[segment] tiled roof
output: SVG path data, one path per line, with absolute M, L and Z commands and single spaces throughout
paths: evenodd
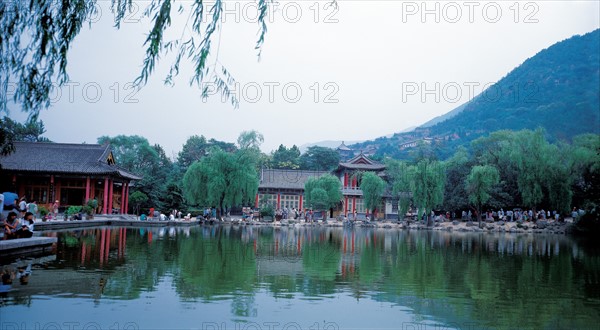
M 304 186 L 310 177 L 319 177 L 330 173 L 323 171 L 295 170 L 269 169 L 262 169 L 261 174 L 259 188 L 270 188 L 293 189 L 304 189 Z
M 15 150 L 16 151 L 7 156 L 0 157 L 0 162 L 3 171 L 56 173 L 98 175 L 111 175 L 133 180 L 140 180 L 141 178 L 113 164 L 109 164 L 108 160 L 113 159 L 111 150 L 109 145 L 89 144 L 76 144 L 33 142 L 14 142 Z
M 362 170 L 385 170 L 385 164 L 380 163 L 373 160 L 369 158 L 361 152 L 360 154 L 351 159 L 346 162 L 340 162 L 338 169 L 339 171 L 343 168 Z
M 336 149 L 336 150 L 345 151 L 352 151 L 352 149 L 350 149 L 350 148 L 346 146 L 344 142 L 342 142 Z

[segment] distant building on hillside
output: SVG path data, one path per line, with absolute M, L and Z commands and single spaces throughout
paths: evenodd
M 347 147 L 343 141 L 336 149 L 340 157 L 340 161 L 345 161 L 353 157 L 354 155 L 354 151 L 350 148 L 348 146 Z

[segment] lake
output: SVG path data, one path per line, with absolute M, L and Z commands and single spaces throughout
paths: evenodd
M 14 278 L 11 291 L 2 294 L 0 308 L 0 329 L 137 329 L 192 328 L 212 330 L 303 329 L 319 330 L 352 329 L 544 329 L 597 328 L 600 323 L 600 250 L 597 243 L 576 240 L 564 235 L 531 235 L 389 230 L 365 228 L 207 226 L 187 228 L 129 228 L 107 227 L 42 233 L 59 238 L 55 254 L 26 260 L 4 260 L 2 268 L 8 272 L 32 264 L 27 285 Z

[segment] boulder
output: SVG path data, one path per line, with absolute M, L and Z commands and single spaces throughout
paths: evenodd
M 461 223 L 457 220 L 453 220 L 455 221 L 452 221 L 452 224 L 455 226 L 459 225 Z
M 467 228 L 468 227 L 478 226 L 476 225 L 478 224 L 472 221 L 468 221 L 466 224 Z
M 498 221 L 497 224 L 498 226 L 502 226 L 506 223 L 503 221 Z

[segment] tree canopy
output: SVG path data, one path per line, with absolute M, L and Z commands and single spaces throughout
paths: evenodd
M 431 161 L 424 159 L 416 164 L 409 172 L 412 176 L 411 185 L 413 200 L 419 211 L 419 215 L 426 214 L 429 220 L 429 214 L 432 209 L 442 204 L 444 198 L 445 170 L 443 164 L 437 161 Z
M 192 164 L 185 173 L 183 179 L 183 193 L 189 203 L 205 207 L 217 206 L 222 216 L 225 208 L 251 203 L 257 192 L 259 182 L 254 159 L 241 150 L 231 153 L 215 148 L 210 151 L 209 155 Z
M 271 157 L 271 167 L 281 169 L 300 169 L 300 156 L 301 154 L 299 148 L 295 145 L 288 149 L 282 143 L 278 148 L 278 149 L 272 152 Z
M 159 209 L 165 207 L 164 202 L 166 194 L 166 188 L 173 171 L 173 164 L 167 156 L 161 146 L 157 144 L 151 146 L 146 138 L 139 136 L 131 136 L 120 135 L 113 137 L 103 136 L 98 139 L 98 143 L 102 144 L 106 143 L 110 143 L 115 158 L 118 165 L 131 172 L 142 177 L 132 188 L 132 192 L 137 191 L 141 191 L 150 198 L 147 202 L 142 203 L 142 207 L 155 207 Z
M 386 186 L 386 182 L 382 179 L 375 173 L 371 172 L 365 172 L 362 176 L 360 187 L 363 193 L 364 204 L 366 208 L 372 211 L 372 216 L 374 219 L 374 214 L 376 209 L 381 205 L 382 198 L 385 191 Z
M 305 204 L 317 210 L 325 210 L 335 206 L 342 200 L 341 185 L 340 180 L 335 176 L 327 174 L 317 178 L 312 177 L 307 180 L 304 189 L 306 201 Z
M 340 160 L 338 152 L 336 150 L 329 148 L 317 146 L 311 146 L 301 155 L 300 160 L 300 168 L 303 169 L 309 170 L 330 171 L 334 169 L 338 166 Z
M 480 224 L 481 224 L 481 208 L 490 198 L 490 192 L 494 185 L 498 183 L 500 178 L 498 170 L 494 167 L 489 165 L 480 165 L 472 167 L 466 181 L 466 189 L 469 196 L 469 200 L 477 209 L 477 217 Z

